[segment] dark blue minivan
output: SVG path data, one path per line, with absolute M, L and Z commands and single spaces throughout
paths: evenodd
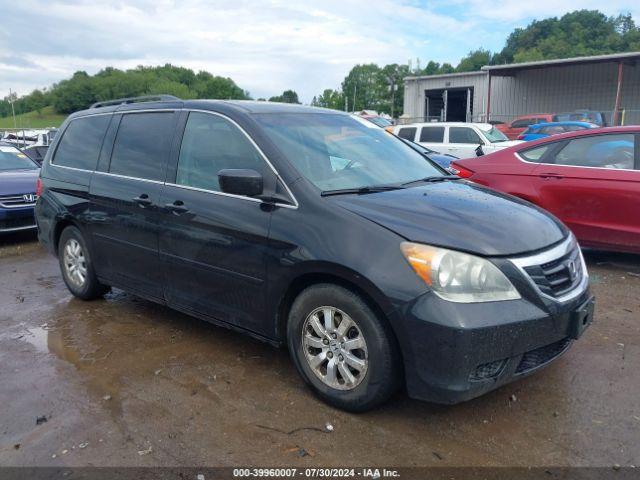
M 42 190 L 36 209 L 40 240 L 58 257 L 64 281 L 75 296 L 89 301 L 116 287 L 214 323 L 242 331 L 276 345 L 287 345 L 299 373 L 318 395 L 331 404 L 354 412 L 378 405 L 404 384 L 412 397 L 443 403 L 463 402 L 540 369 L 566 351 L 592 321 L 594 304 L 584 260 L 574 237 L 559 220 L 528 203 L 452 176 L 408 145 L 365 120 L 331 110 L 265 102 L 183 100 L 166 96 L 104 102 L 68 117 L 45 159 L 41 172 Z

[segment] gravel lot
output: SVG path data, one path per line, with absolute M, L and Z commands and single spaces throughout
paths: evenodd
M 0 465 L 9 466 L 257 465 L 342 466 L 348 465 L 445 466 L 587 466 L 640 465 L 640 256 L 587 252 L 593 290 L 598 299 L 595 323 L 564 357 L 542 372 L 462 405 L 446 407 L 409 400 L 403 392 L 377 411 L 356 415 L 335 410 L 318 401 L 304 385 L 284 351 L 115 290 L 103 300 L 88 303 L 71 298 L 59 274 L 57 260 L 42 249 L 31 234 L 0 238 Z

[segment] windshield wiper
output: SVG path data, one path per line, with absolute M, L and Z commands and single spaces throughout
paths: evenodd
M 433 183 L 440 182 L 448 180 L 461 180 L 462 178 L 455 175 L 443 175 L 439 176 L 431 176 L 407 182 L 401 184 L 403 187 L 419 183 Z
M 366 186 L 355 188 L 350 188 L 330 190 L 322 191 L 321 196 L 341 195 L 346 194 L 364 194 L 381 192 L 386 191 L 395 190 L 405 188 L 401 185 L 372 185 L 370 186 Z

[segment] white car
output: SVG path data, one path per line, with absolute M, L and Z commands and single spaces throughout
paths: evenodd
M 417 123 L 395 126 L 392 131 L 396 135 L 441 153 L 453 155 L 461 159 L 478 156 L 476 150 L 480 145 L 484 154 L 488 154 L 498 150 L 518 144 L 523 141 L 511 141 L 501 132 L 492 125 L 485 123 L 442 122 L 438 123 Z

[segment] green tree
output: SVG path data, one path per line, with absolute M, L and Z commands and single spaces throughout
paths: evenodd
M 492 57 L 491 52 L 480 47 L 479 49 L 472 51 L 466 56 L 462 58 L 460 62 L 456 68 L 456 72 L 467 72 L 476 71 L 480 70 L 483 66 L 490 64 Z
M 293 90 L 285 90 L 281 95 L 277 96 L 270 97 L 269 100 L 271 102 L 278 102 L 287 103 L 300 104 L 297 93 Z
M 372 109 L 377 110 L 383 106 L 386 86 L 381 81 L 381 69 L 375 64 L 355 65 L 342 82 L 342 91 L 346 99 L 349 111 L 356 111 L 366 109 Z
M 311 105 L 337 110 L 344 110 L 344 96 L 341 91 L 330 89 L 325 89 L 322 94 L 314 98 Z

